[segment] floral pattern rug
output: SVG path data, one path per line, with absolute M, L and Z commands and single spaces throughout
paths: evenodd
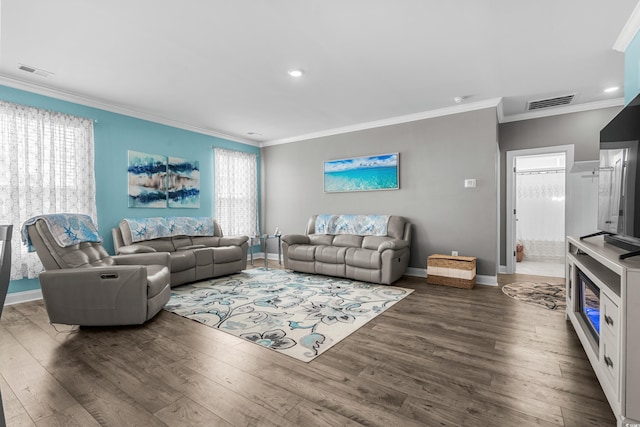
M 505 295 L 529 304 L 536 305 L 547 309 L 563 311 L 566 309 L 566 299 L 565 284 L 559 284 L 540 283 L 526 282 L 520 282 L 503 286 L 502 290 Z
M 372 284 L 345 279 L 291 272 L 282 270 L 258 268 L 243 271 L 233 275 L 172 288 L 171 298 L 165 307 L 166 310 L 306 362 L 310 361 L 349 335 L 394 304 L 410 294 L 413 290 L 393 286 Z

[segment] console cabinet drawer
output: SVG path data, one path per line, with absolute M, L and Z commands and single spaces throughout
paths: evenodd
M 602 327 L 602 333 L 608 333 L 612 335 L 617 339 L 620 330 L 619 323 L 619 309 L 617 304 L 611 300 L 605 292 L 601 292 L 601 316 L 600 323 Z
M 620 371 L 619 360 L 619 348 L 617 340 L 608 333 L 603 333 L 600 338 L 601 354 L 601 358 L 600 362 L 603 368 L 604 374 L 616 397 L 619 395 L 619 375 Z

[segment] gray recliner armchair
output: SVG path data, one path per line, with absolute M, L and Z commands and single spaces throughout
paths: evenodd
M 141 324 L 150 319 L 162 309 L 170 298 L 170 282 L 169 255 L 164 252 L 110 256 L 99 242 L 82 242 L 64 247 L 55 238 L 46 220 L 40 218 L 25 224 L 29 239 L 46 270 L 40 274 L 39 278 L 46 309 L 51 323 L 88 326 L 130 325 Z

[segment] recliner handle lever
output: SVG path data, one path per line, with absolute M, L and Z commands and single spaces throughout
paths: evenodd
M 116 273 L 104 273 L 106 274 L 101 274 L 100 277 L 102 279 L 116 279 L 118 278 L 118 274 Z

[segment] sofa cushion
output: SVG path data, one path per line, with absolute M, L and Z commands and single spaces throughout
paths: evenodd
M 176 250 L 170 238 L 161 238 L 159 239 L 154 239 L 145 241 L 138 243 L 133 243 L 131 246 L 139 245 L 149 247 L 153 249 L 157 252 L 172 252 Z
M 288 254 L 288 258 L 293 260 L 306 261 L 314 261 L 314 257 L 316 249 L 316 245 L 293 245 L 289 247 Z
M 171 252 L 170 257 L 171 273 L 186 270 L 193 268 L 196 264 L 196 260 L 195 255 L 193 251 L 181 251 L 177 252 Z
M 216 236 L 193 236 L 191 239 L 193 244 L 204 245 L 208 247 L 215 247 L 219 246 L 219 243 L 220 237 Z
M 29 227 L 28 232 L 36 249 L 40 246 L 46 246 L 47 250 L 42 251 L 38 249 L 38 253 L 47 254 L 45 258 L 41 259 L 46 269 L 73 268 L 95 266 L 110 266 L 115 264 L 115 262 L 102 246 L 99 242 L 84 242 L 76 245 L 65 247 L 60 247 L 55 241 L 44 220 L 37 220 L 33 227 Z
M 152 253 L 157 252 L 156 250 L 148 246 L 147 246 L 135 244 L 133 245 L 120 247 L 118 251 L 118 254 L 131 254 L 148 253 Z
M 215 264 L 227 263 L 236 261 L 242 258 L 243 254 L 242 248 L 239 246 L 223 246 L 225 247 L 211 248 L 213 255 L 213 259 Z
M 185 247 L 191 246 L 194 244 L 189 236 L 177 236 L 175 237 L 171 237 L 172 242 L 175 249 L 175 250 L 179 250 L 180 248 Z
M 319 246 L 316 248 L 315 257 L 316 261 L 325 263 L 338 264 L 345 264 L 345 257 L 347 249 L 346 247 L 326 246 Z
M 331 245 L 333 241 L 334 237 L 334 235 L 324 234 L 312 234 L 308 235 L 309 239 L 309 243 L 315 245 Z
M 344 234 L 346 235 L 336 235 L 333 240 L 333 245 L 343 247 L 360 248 L 362 245 L 363 237 L 355 235 L 350 235 Z
M 381 269 L 381 258 L 380 253 L 376 250 L 353 248 L 348 248 L 345 257 L 347 265 L 357 267 L 369 269 Z

